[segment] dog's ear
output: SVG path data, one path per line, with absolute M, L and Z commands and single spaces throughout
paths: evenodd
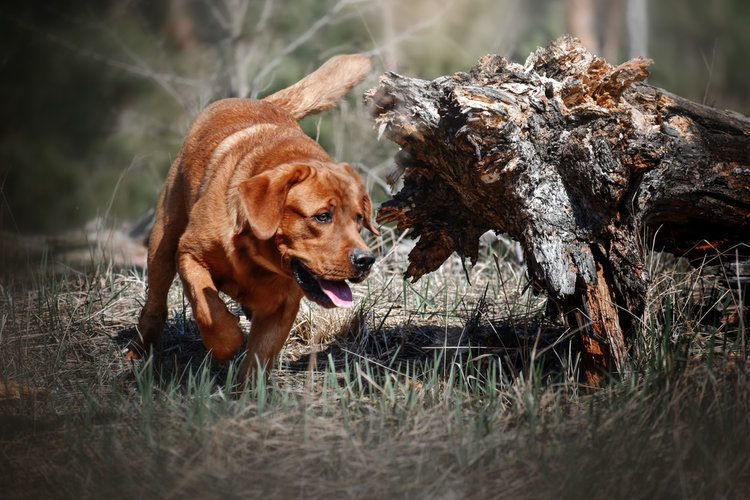
M 342 164 L 345 169 L 356 181 L 359 185 L 362 192 L 362 208 L 364 216 L 363 226 L 375 236 L 380 236 L 380 232 L 374 225 L 372 219 L 372 202 L 364 187 L 361 182 L 359 174 L 356 171 L 351 165 L 347 163 Z
M 363 224 L 365 228 L 369 230 L 372 234 L 376 236 L 380 236 L 380 232 L 374 225 L 372 219 L 372 202 L 368 194 L 366 192 L 363 197 L 363 207 L 364 219 Z
M 252 177 L 240 184 L 239 191 L 240 199 L 251 230 L 257 239 L 267 240 L 273 237 L 280 224 L 288 192 L 293 185 L 302 181 L 310 176 L 313 169 L 308 165 L 285 165 Z

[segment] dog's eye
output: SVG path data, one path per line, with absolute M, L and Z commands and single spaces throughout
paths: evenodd
M 323 224 L 327 224 L 331 222 L 332 220 L 332 216 L 331 212 L 326 211 L 316 214 L 314 217 L 317 222 Z
M 356 219 L 356 223 L 357 225 L 361 225 L 363 218 L 361 214 L 357 214 Z

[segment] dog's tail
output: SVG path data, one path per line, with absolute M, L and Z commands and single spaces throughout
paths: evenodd
M 263 99 L 287 111 L 298 120 L 308 115 L 318 113 L 333 108 L 344 95 L 353 87 L 362 81 L 372 71 L 372 65 L 369 57 L 359 54 L 334 56 L 324 63 L 321 67 L 298 82 Z

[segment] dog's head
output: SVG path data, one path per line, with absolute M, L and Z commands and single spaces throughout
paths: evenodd
M 345 281 L 360 282 L 367 276 L 375 260 L 374 254 L 369 250 L 360 233 L 363 228 L 378 236 L 378 231 L 372 224 L 372 203 L 358 175 L 349 164 L 320 163 L 304 163 L 283 165 L 250 178 L 240 185 L 240 197 L 250 229 L 256 239 L 272 241 L 281 256 L 281 269 L 295 280 L 308 298 L 326 307 L 349 307 L 352 302 L 351 290 Z

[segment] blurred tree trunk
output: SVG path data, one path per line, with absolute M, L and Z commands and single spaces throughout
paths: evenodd
M 643 312 L 649 277 L 643 261 L 643 236 L 660 249 L 690 256 L 726 250 L 750 238 L 750 119 L 735 113 L 708 108 L 639 82 L 647 78 L 650 61 L 638 58 L 615 67 L 592 55 L 573 38 L 564 37 L 531 55 L 524 65 L 510 63 L 499 56 L 485 56 L 472 70 L 429 82 L 388 73 L 381 77 L 380 86 L 365 94 L 381 133 L 401 146 L 395 166 L 405 174 L 403 189 L 379 209 L 378 221 L 393 222 L 419 240 L 410 255 L 407 276 L 415 279 L 438 268 L 454 251 L 475 261 L 478 254 L 478 237 L 488 230 L 503 231 L 521 243 L 534 289 L 546 292 L 561 308 L 578 339 L 585 381 L 597 386 L 606 372 L 622 371 L 626 355 L 626 333 Z
M 597 54 L 601 54 L 596 19 L 596 5 L 594 0 L 567 0 L 567 23 L 569 33 L 578 38 L 586 49 L 591 52 Z
M 187 50 L 195 48 L 198 44 L 196 36 L 194 21 L 189 11 L 188 0 L 169 0 L 167 10 L 167 15 L 164 27 L 167 38 L 181 50 Z
M 229 57 L 227 61 L 230 87 L 228 96 L 240 97 L 244 98 L 249 96 L 251 91 L 250 72 L 250 64 L 253 57 L 251 41 L 245 32 L 246 16 L 250 6 L 249 0 L 225 0 L 226 20 L 225 28 L 227 33 L 227 38 L 225 42 L 229 47 Z
M 610 0 L 607 4 L 606 20 L 603 24 L 604 28 L 602 48 L 602 54 L 605 59 L 612 64 L 616 63 L 620 61 L 620 46 L 623 30 L 625 5 L 624 4 L 625 0 Z
M 627 13 L 628 36 L 629 42 L 629 57 L 644 57 L 648 56 L 648 9 L 647 0 L 628 0 Z
M 594 54 L 601 55 L 612 63 L 620 60 L 620 47 L 625 19 L 626 2 L 631 0 L 609 0 L 605 2 L 596 2 L 592 0 L 567 0 L 566 11 L 567 29 L 569 33 L 578 38 L 587 49 Z
M 384 68 L 388 71 L 398 71 L 398 47 L 395 43 L 397 36 L 396 23 L 394 15 L 394 4 L 393 0 L 381 0 L 381 6 L 383 29 L 383 42 L 384 46 L 383 55 L 383 62 Z

